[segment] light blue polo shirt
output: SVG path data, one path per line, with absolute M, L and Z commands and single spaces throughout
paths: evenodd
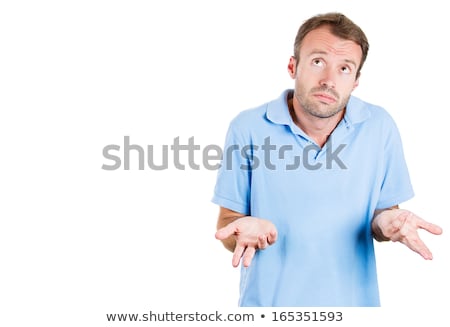
M 239 306 L 380 306 L 373 241 L 371 231 L 371 221 L 375 209 L 387 208 L 410 199 L 414 195 L 405 161 L 399 132 L 392 118 L 384 109 L 351 96 L 344 117 L 333 132 L 325 146 L 321 150 L 292 120 L 288 110 L 287 97 L 290 90 L 286 90 L 279 98 L 256 108 L 241 112 L 230 124 L 224 149 L 222 164 L 219 170 L 213 200 L 218 205 L 241 213 L 270 220 L 278 229 L 278 241 L 266 249 L 257 252 L 249 268 L 241 268 L 240 293 Z

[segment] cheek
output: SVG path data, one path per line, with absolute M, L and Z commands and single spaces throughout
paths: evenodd
M 298 94 L 299 93 L 305 93 L 305 90 L 310 89 L 310 82 L 306 79 L 304 77 L 303 79 L 301 74 L 298 74 L 295 80 L 295 88 Z
M 341 92 L 347 94 L 347 93 L 351 93 L 356 87 L 358 84 L 355 80 L 353 76 L 346 76 L 341 79 L 340 87 L 339 87 Z
M 298 70 L 297 72 L 296 79 L 296 83 L 299 85 L 303 85 L 304 88 L 312 87 L 316 86 L 319 82 L 320 78 L 318 77 L 321 75 L 317 74 L 311 73 L 311 71 L 305 70 Z

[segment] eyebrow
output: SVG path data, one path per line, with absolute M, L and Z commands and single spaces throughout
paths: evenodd
M 308 55 L 308 57 L 312 56 L 313 55 L 327 55 L 330 53 L 322 50 L 313 49 Z M 346 63 L 354 65 L 355 68 L 358 67 L 358 66 L 354 60 L 348 59 L 344 59 L 344 60 Z

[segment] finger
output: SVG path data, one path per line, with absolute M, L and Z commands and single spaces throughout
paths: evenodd
M 424 221 L 423 219 L 420 219 L 418 225 L 418 227 L 427 231 L 435 235 L 439 235 L 442 234 L 443 231 L 441 227 L 432 223 Z
M 411 224 L 404 224 L 400 231 L 394 236 L 395 240 L 399 241 L 404 244 L 427 260 L 431 260 L 433 258 L 431 252 L 422 240 L 421 240 L 417 231 Z
M 420 217 L 416 215 L 411 213 L 411 220 L 415 223 L 417 227 L 425 230 L 435 235 L 439 235 L 442 234 L 443 231 L 441 227 L 437 225 L 426 221 Z
M 259 234 L 258 239 L 257 245 L 259 249 L 265 249 L 268 245 L 267 237 L 264 235 L 260 235 Z
M 233 267 L 238 267 L 242 256 L 246 248 L 243 246 L 238 244 L 237 243 L 233 254 L 232 263 Z
M 242 260 L 244 267 L 249 267 L 254 256 L 256 252 L 256 249 L 253 247 L 247 247 L 243 255 Z
M 406 245 L 412 250 L 416 252 L 421 255 L 424 259 L 428 260 L 432 260 L 433 258 L 431 251 L 429 249 L 421 239 L 417 236 L 417 237 L 411 239 L 406 242 Z
M 229 237 L 234 234 L 235 234 L 236 230 L 235 224 L 233 223 L 231 223 L 226 226 L 218 230 L 215 234 L 216 239 L 221 240 L 227 239 Z
M 268 238 L 267 239 L 269 245 L 271 245 L 275 243 L 277 239 L 277 231 L 275 230 L 276 231 L 271 231 L 269 234 Z
M 406 221 L 410 215 L 410 212 L 404 211 L 406 212 L 402 212 L 397 216 L 395 217 L 391 224 L 392 228 L 392 232 L 395 233 L 401 229 L 404 225 Z

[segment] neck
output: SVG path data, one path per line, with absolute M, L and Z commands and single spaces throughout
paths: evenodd
M 295 124 L 300 128 L 310 137 L 315 141 L 315 143 L 321 147 L 323 147 L 331 134 L 343 117 L 345 112 L 345 109 L 330 117 L 326 118 L 322 118 L 314 116 L 305 111 L 298 102 L 295 97 L 288 99 L 289 110 L 292 118 Z

